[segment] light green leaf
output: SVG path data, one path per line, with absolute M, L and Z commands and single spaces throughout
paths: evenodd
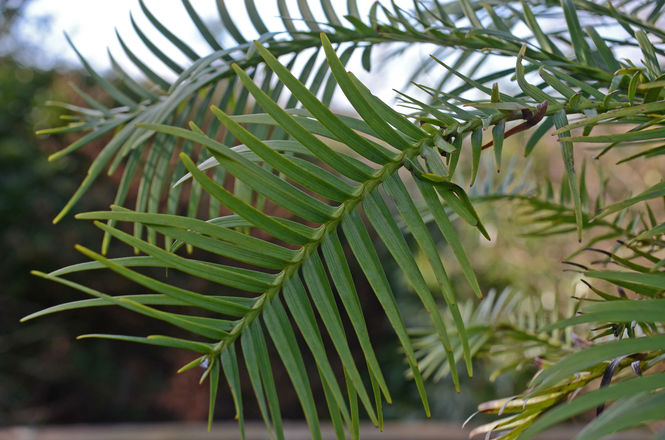
M 248 309 L 232 302 L 228 302 L 180 288 L 154 279 L 147 276 L 131 270 L 108 259 L 78 244 L 75 248 L 90 258 L 100 262 L 115 272 L 137 283 L 158 293 L 164 294 L 193 306 L 200 307 L 204 309 L 232 316 L 242 316 Z
M 194 177 L 209 194 L 217 199 L 234 212 L 246 219 L 251 223 L 274 236 L 285 241 L 302 245 L 308 242 L 310 238 L 302 234 L 302 232 L 284 224 L 276 219 L 270 217 L 243 202 L 225 189 L 217 184 L 199 170 L 196 165 L 186 156 L 181 153 L 180 157 L 185 166 Z
M 368 366 L 368 370 L 382 392 L 387 402 L 391 404 L 391 398 L 380 366 L 369 338 L 368 330 L 348 263 L 336 232 L 330 232 L 322 242 L 322 252 L 327 266 L 340 298 L 348 314 L 357 336 Z
M 310 384 L 305 369 L 303 360 L 287 315 L 278 299 L 267 303 L 264 307 L 263 317 L 266 327 L 285 366 L 300 401 L 313 440 L 321 440 L 321 431 Z
M 612 384 L 607 387 L 586 394 L 552 409 L 529 426 L 517 439 L 528 439 L 550 427 L 556 424 L 566 420 L 587 410 L 594 408 L 604 403 L 625 397 L 629 397 L 638 393 L 655 389 L 665 386 L 665 373 L 659 373 Z
M 242 399 L 242 394 L 239 375 L 237 358 L 235 350 L 235 345 L 231 345 L 225 347 L 222 351 L 220 356 L 223 369 L 227 382 L 229 386 L 236 411 L 235 419 L 238 420 L 240 435 L 241 439 L 245 439 L 243 406 Z
M 455 298 L 450 281 L 442 263 L 441 258 L 435 244 L 405 186 L 398 177 L 394 176 L 386 180 L 384 185 L 386 192 L 395 200 L 395 205 L 403 218 L 408 229 L 412 234 L 427 257 L 441 288 L 441 292 L 454 318 L 456 327 L 462 346 L 468 374 L 472 376 L 473 372 L 467 334 Z
M 282 291 L 284 299 L 306 343 L 310 349 L 322 379 L 328 387 L 338 409 L 347 423 L 350 424 L 350 417 L 345 400 L 331 366 L 321 337 L 313 310 L 306 291 L 299 277 L 295 276 L 289 278 L 285 283 Z
M 413 348 L 397 306 L 396 301 L 373 245 L 369 235 L 357 213 L 349 213 L 342 222 L 342 228 L 356 259 L 366 276 L 385 312 L 402 345 L 419 392 L 426 414 L 430 416 L 429 405 Z
M 577 231 L 578 241 L 581 241 L 584 219 L 582 209 L 582 201 L 575 172 L 574 159 L 574 151 L 572 142 L 563 139 L 569 136 L 569 132 L 561 132 L 559 135 L 559 141 L 561 145 L 563 159 L 566 172 L 571 193 L 572 193 L 575 212 L 575 216 Z M 557 130 L 569 124 L 564 110 L 560 110 L 553 115 L 554 124 Z
M 647 337 L 633 338 L 598 344 L 567 356 L 550 366 L 532 380 L 532 385 L 534 385 L 534 392 L 542 390 L 549 386 L 554 385 L 575 374 L 600 363 L 614 358 L 644 351 L 665 349 L 665 334 Z
M 445 348 L 451 370 L 453 381 L 459 391 L 459 379 L 457 373 L 456 364 L 449 337 L 438 308 L 430 291 L 427 286 L 408 246 L 382 199 L 377 194 L 371 194 L 363 201 L 363 207 L 370 222 L 402 270 L 405 276 L 425 307 L 441 341 Z
M 56 305 L 25 316 L 19 321 L 23 322 L 46 315 L 59 312 L 80 309 L 84 308 L 117 305 L 115 302 L 102 298 L 73 301 Z M 140 304 L 149 305 L 174 305 L 183 306 L 189 303 L 163 294 L 142 294 L 140 295 L 120 295 L 113 297 L 117 299 L 126 299 Z M 236 303 L 241 307 L 248 309 L 251 307 L 255 300 L 250 298 L 220 296 L 210 296 L 211 298 L 230 303 Z M 49 274 L 52 277 L 58 277 L 57 271 Z M 94 262 L 102 268 L 106 267 L 102 263 Z
M 212 344 L 187 340 L 168 336 L 158 335 L 152 335 L 145 337 L 140 337 L 109 334 L 85 334 L 77 337 L 77 339 L 91 339 L 89 338 L 114 340 L 139 343 L 150 345 L 161 346 L 173 348 L 185 349 L 204 354 L 207 354 L 211 352 L 213 348 Z
M 591 422 L 580 432 L 576 438 L 580 440 L 594 440 L 602 438 L 609 434 L 637 426 L 649 421 L 662 420 L 663 413 L 665 413 L 665 392 L 661 392 L 652 393 L 644 392 L 627 397 L 617 402 L 597 418 Z
M 319 256 L 314 253 L 303 263 L 302 273 L 310 295 L 319 313 L 344 367 L 346 375 L 360 397 L 370 418 L 374 424 L 378 423 L 367 392 L 361 378 L 350 350 L 340 315 L 322 262 Z

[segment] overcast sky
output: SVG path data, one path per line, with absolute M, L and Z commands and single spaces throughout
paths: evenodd
M 47 68 L 56 65 L 81 66 L 75 53 L 68 45 L 64 36 L 65 31 L 81 53 L 96 69 L 103 71 L 110 68 L 107 47 L 128 72 L 138 77 L 143 76 L 126 56 L 121 47 L 115 34 L 116 29 L 128 46 L 151 68 L 169 79 L 175 78 L 172 72 L 156 59 L 139 39 L 130 22 L 130 12 L 144 33 L 172 58 L 184 66 L 190 62 L 162 36 L 150 23 L 141 10 L 137 0 L 94 1 L 88 0 L 33 0 L 26 11 L 27 21 L 20 31 L 24 37 L 42 47 L 43 52 L 32 61 Z M 159 20 L 200 54 L 206 54 L 212 51 L 199 34 L 179 0 L 145 0 L 147 7 Z M 395 96 L 390 87 L 401 88 L 407 78 L 403 65 L 414 65 L 406 62 L 396 71 L 386 73 L 382 82 L 369 85 L 384 99 L 390 100 Z M 258 37 L 245 11 L 244 0 L 227 0 L 226 4 L 238 26 L 248 39 Z M 283 30 L 275 0 L 255 0 L 265 23 L 271 29 Z M 194 6 L 201 17 L 212 26 L 221 26 L 215 0 L 191 0 Z M 348 67 L 362 79 L 366 77 L 357 57 L 351 61 Z M 315 17 L 325 20 L 319 1 L 310 1 L 310 5 Z M 361 16 L 366 16 L 373 0 L 358 0 Z M 334 5 L 339 4 L 338 16 L 346 15 L 346 0 L 333 0 Z M 286 0 L 290 11 L 297 11 L 297 0 Z M 32 19 L 43 16 L 50 17 L 48 26 Z M 429 56 L 429 49 L 423 47 L 418 50 L 420 58 Z M 403 0 L 395 2 L 408 8 L 411 2 Z M 296 26 L 304 28 L 304 23 L 300 22 Z

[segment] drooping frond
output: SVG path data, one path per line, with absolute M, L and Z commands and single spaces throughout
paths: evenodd
M 618 298 L 590 285 L 607 304 L 589 311 L 590 320 L 623 324 L 620 341 L 599 342 L 564 357 L 563 346 L 550 367 L 534 378 L 525 406 L 510 401 L 486 406 L 489 412 L 516 413 L 487 429 L 509 431 L 502 438 L 525 437 L 594 402 L 626 398 L 613 408 L 618 430 L 640 401 L 656 411 L 662 407 L 661 393 L 629 395 L 622 382 L 589 394 L 585 404 L 544 412 L 593 379 L 632 367 L 644 372 L 662 359 L 662 321 L 650 316 L 637 334 L 613 303 L 639 304 L 644 296 L 658 305 L 663 293 L 662 256 L 652 256 L 664 229 L 654 213 L 625 214 L 633 206 L 665 195 L 662 182 L 633 197 L 607 206 L 600 195 L 592 204 L 584 169 L 573 160 L 580 143 L 607 144 L 601 154 L 629 145 L 644 149 L 626 156 L 625 161 L 662 154 L 663 124 L 665 91 L 659 61 L 664 34 L 656 23 L 663 9 L 655 5 L 647 15 L 629 1 L 620 8 L 590 1 L 474 2 L 414 2 L 413 11 L 374 3 L 363 20 L 353 0 L 344 19 L 329 1 L 320 1 L 325 18 L 314 16 L 306 1 L 298 1 L 301 24 L 280 0 L 277 4 L 285 30 L 276 34 L 264 23 L 253 0 L 244 4 L 259 39 L 254 43 L 235 23 L 224 0 L 217 2 L 221 22 L 235 44 L 225 47 L 188 2 L 182 3 L 211 52 L 202 55 L 163 25 L 141 1 L 142 14 L 190 61 L 185 66 L 169 57 L 133 22 L 140 40 L 178 77 L 172 82 L 147 65 L 121 40 L 126 55 L 146 77 L 146 82 L 133 81 L 112 58 L 119 82 L 110 81 L 83 64 L 115 103 L 109 107 L 82 93 L 90 108 L 65 106 L 75 114 L 73 124 L 50 132 L 79 130 L 90 132 L 52 158 L 62 157 L 109 133 L 113 135 L 94 161 L 84 182 L 56 220 L 64 215 L 103 171 L 124 173 L 111 210 L 78 214 L 77 218 L 91 220 L 106 234 L 101 253 L 78 247 L 92 261 L 39 275 L 79 290 L 95 298 L 52 307 L 26 318 L 79 308 L 113 305 L 174 325 L 191 335 L 191 339 L 166 336 L 85 335 L 188 349 L 196 355 L 182 370 L 202 366 L 210 385 L 210 421 L 221 374 L 230 387 L 242 431 L 243 415 L 239 371 L 246 368 L 265 423 L 278 439 L 285 437 L 268 352 L 272 343 L 286 368 L 314 438 L 320 438 L 319 418 L 299 342 L 303 340 L 313 358 L 337 437 L 356 436 L 358 399 L 373 424 L 382 424 L 382 402 L 392 399 L 372 344 L 351 273 L 351 264 L 359 266 L 397 337 L 428 415 L 430 410 L 422 378 L 437 371 L 459 384 L 458 362 L 472 375 L 472 356 L 480 352 L 491 328 L 471 331 L 470 324 L 479 318 L 511 312 L 497 299 L 487 299 L 472 313 L 472 303 L 460 307 L 435 241 L 439 235 L 448 243 L 475 295 L 482 292 L 452 220 L 454 216 L 489 237 L 473 202 L 510 199 L 531 211 L 532 236 L 576 232 L 578 240 L 603 227 L 605 236 L 584 237 L 591 246 L 603 239 L 623 237 L 625 246 L 651 266 L 608 250 L 608 258 L 626 271 L 584 271 L 584 276 L 632 290 L 638 298 Z M 372 69 L 371 50 L 378 44 L 389 45 L 395 58 L 417 44 L 428 44 L 435 56 L 418 65 L 411 86 L 399 95 L 406 115 L 380 100 L 345 67 L 358 50 L 365 69 Z M 530 153 L 553 128 L 566 175 L 557 194 L 546 181 L 538 192 L 507 191 L 513 176 L 502 165 L 508 137 L 529 130 L 524 153 Z M 377 249 L 384 247 L 429 315 L 432 334 L 416 344 L 409 334 Z M 70 273 L 109 268 L 144 288 L 145 294 L 114 296 L 71 280 Z M 210 282 L 225 294 L 211 294 L 176 286 L 153 275 L 147 268 L 164 268 Z M 506 179 L 496 187 L 479 173 L 482 156 L 489 148 Z M 545 330 L 515 325 L 510 335 L 551 347 L 556 339 L 540 337 Z M 338 89 L 357 112 L 357 118 L 333 113 L 328 106 Z M 114 259 L 104 256 L 112 237 L 142 255 Z M 353 357 L 343 323 L 348 319 L 362 351 L 364 366 Z M 427 284 L 412 247 L 423 254 L 436 280 L 435 288 Z M 642 67 L 615 58 L 617 49 L 640 50 Z M 661 376 L 632 379 L 639 390 L 651 389 Z M 594 127 L 628 123 L 612 135 L 591 133 Z M 487 72 L 488 60 L 509 60 L 510 68 Z M 628 37 L 614 40 L 599 33 L 622 28 Z M 126 208 L 133 182 L 138 182 L 133 209 Z M 573 318 L 550 326 L 574 325 L 586 319 Z M 117 226 L 119 222 L 132 224 L 133 235 Z M 343 365 L 343 379 L 335 375 L 335 363 Z M 601 421 L 588 430 L 602 435 Z M 201 214 L 201 200 L 208 202 L 208 213 Z M 165 306 L 189 306 L 186 313 Z M 636 368 L 630 354 L 642 355 Z M 198 249 L 206 258 L 186 252 Z
M 40 276 L 72 286 L 98 299 L 71 303 L 41 312 L 46 313 L 95 305 L 117 305 L 175 325 L 209 342 L 154 336 L 141 338 L 110 335 L 100 336 L 187 348 L 198 353 L 191 366 L 204 364 L 214 394 L 222 370 L 235 396 L 239 395 L 237 380 L 232 372 L 238 370 L 236 348 L 239 339 L 257 397 L 273 395 L 274 384 L 268 382 L 270 365 L 258 365 L 255 351 L 265 346 L 264 331 L 270 336 L 289 374 L 314 437 L 319 437 L 318 417 L 295 337 L 299 334 L 310 349 L 326 391 L 333 421 L 342 421 L 350 428 L 355 423 L 329 361 L 317 326 L 320 319 L 344 367 L 345 375 L 373 423 L 380 423 L 381 400 L 392 401 L 370 341 L 340 239 L 342 232 L 401 342 L 427 413 L 429 409 L 413 347 L 368 229 L 357 209 L 360 205 L 373 231 L 378 234 L 428 311 L 441 343 L 445 346 L 454 381 L 458 384 L 456 361 L 464 357 L 471 375 L 471 359 L 465 336 L 463 353 L 454 356 L 447 331 L 437 307 L 443 299 L 453 314 L 458 335 L 466 334 L 444 266 L 417 208 L 397 171 L 409 160 L 413 171 L 425 176 L 414 162 L 432 142 L 430 135 L 378 101 L 346 71 L 328 39 L 322 35 L 322 44 L 336 82 L 364 119 L 338 118 L 260 44 L 255 47 L 266 63 L 301 102 L 305 110 L 289 111 L 283 109 L 238 66 L 233 66 L 239 80 L 266 113 L 253 115 L 253 124 L 278 124 L 292 139 L 268 144 L 241 125 L 247 117 L 230 115 L 213 106 L 214 115 L 243 145 L 232 148 L 204 134 L 194 122 L 190 130 L 165 125 L 142 123 L 143 128 L 204 146 L 220 168 L 257 193 L 289 211 L 294 219 L 271 216 L 231 192 L 203 172 L 185 153 L 180 154 L 184 166 L 204 191 L 235 214 L 206 221 L 170 214 L 144 213 L 115 206 L 114 211 L 79 214 L 77 218 L 97 220 L 96 225 L 112 237 L 147 255 L 113 260 L 85 248 L 79 249 L 97 263 L 74 266 Z M 482 226 L 463 189 L 447 182 L 429 182 L 424 176 L 419 188 L 426 203 L 433 207 L 447 239 L 457 240 L 438 196 L 458 201 L 453 210 Z M 107 267 L 153 292 L 146 295 L 115 297 L 63 278 L 72 272 Z M 247 293 L 243 297 L 215 297 L 173 286 L 141 273 L 143 267 L 164 267 Z M 429 290 L 394 217 L 394 208 L 429 259 L 440 283 L 440 291 Z M 362 346 L 373 389 L 369 394 L 350 351 L 334 291 L 340 299 Z M 131 222 L 163 237 L 173 245 L 166 250 L 100 221 Z M 220 255 L 232 263 L 223 265 L 183 256 L 176 251 L 184 245 Z M 172 304 L 190 305 L 221 316 L 214 318 L 168 312 L 152 307 Z M 343 143 L 354 155 L 339 153 L 331 149 L 325 139 Z M 271 410 L 272 428 L 280 430 L 279 413 Z M 250 227 L 261 234 L 246 235 L 237 229 Z M 256 235 L 268 235 L 285 244 L 279 245 Z M 365 135 L 384 140 L 382 145 Z M 259 399 L 266 421 L 265 403 Z

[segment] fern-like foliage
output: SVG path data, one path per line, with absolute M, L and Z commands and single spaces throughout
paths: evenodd
M 82 63 L 119 106 L 110 108 L 82 94 L 90 108 L 63 105 L 73 112 L 71 125 L 44 132 L 90 131 L 52 158 L 57 159 L 113 131 L 113 135 L 91 165 L 88 176 L 55 221 L 67 213 L 103 171 L 124 170 L 111 211 L 78 214 L 76 218 L 92 220 L 105 234 L 101 253 L 78 247 L 92 261 L 37 275 L 73 287 L 95 298 L 50 307 L 25 319 L 77 308 L 116 305 L 186 330 L 192 339 L 165 336 L 83 335 L 188 349 L 195 355 L 180 371 L 202 366 L 210 386 L 210 422 L 222 374 L 229 385 L 243 432 L 240 369 L 246 369 L 266 425 L 276 438 L 284 438 L 278 398 L 268 354 L 269 343 L 275 346 L 298 396 L 313 439 L 321 437 L 318 415 L 299 342 L 301 337 L 314 359 L 337 438 L 358 437 L 359 405 L 375 425 L 382 426 L 382 404 L 393 401 L 370 339 L 349 264 L 359 265 L 396 334 L 428 415 L 430 410 L 422 379 L 437 370 L 459 386 L 458 362 L 472 375 L 472 355 L 483 352 L 495 332 L 544 347 L 541 356 L 554 362 L 535 377 L 524 403 L 489 404 L 481 410 L 517 413 L 492 425 L 492 429 L 507 431 L 501 438 L 525 438 L 594 404 L 622 398 L 612 409 L 613 430 L 662 415 L 662 374 L 652 374 L 613 385 L 546 412 L 592 379 L 639 362 L 640 373 L 660 362 L 663 344 L 662 314 L 634 319 L 639 310 L 661 307 L 663 290 L 662 256 L 655 257 L 664 228 L 648 210 L 649 227 L 638 216 L 624 214 L 632 205 L 665 195 L 662 182 L 632 198 L 607 206 L 599 196 L 592 205 L 584 171 L 574 165 L 574 150 L 582 143 L 608 144 L 602 152 L 664 139 L 665 92 L 659 60 L 665 35 L 658 26 L 662 3 L 623 2 L 620 8 L 585 0 L 502 2 L 414 2 L 412 10 L 373 4 L 366 19 L 361 19 L 355 1 L 349 0 L 344 20 L 328 0 L 320 0 L 325 19 L 314 17 L 306 1 L 298 1 L 303 29 L 282 0 L 277 2 L 285 30 L 277 33 L 266 27 L 253 0 L 244 3 L 259 40 L 251 43 L 233 21 L 224 0 L 217 1 L 221 23 L 237 44 L 224 48 L 187 0 L 182 3 L 212 52 L 201 56 L 165 26 L 140 2 L 143 14 L 192 64 L 181 67 L 134 25 L 136 32 L 153 54 L 179 77 L 171 83 L 138 58 L 121 39 L 122 49 L 153 85 L 135 81 L 111 58 L 120 82 L 111 82 Z M 489 239 L 473 202 L 509 199 L 525 208 L 536 236 L 574 232 L 590 246 L 618 236 L 638 256 L 651 262 L 649 267 L 608 250 L 608 258 L 628 271 L 583 271 L 586 278 L 606 280 L 636 294 L 619 298 L 592 286 L 604 302 L 583 308 L 582 318 L 548 321 L 549 329 L 514 324 L 506 328 L 478 327 L 478 319 L 508 320 L 521 295 L 500 307 L 492 295 L 472 314 L 470 303 L 460 307 L 431 230 L 446 240 L 478 298 L 482 292 L 452 220 L 457 216 Z M 489 177 L 477 178 L 482 154 L 491 147 L 499 170 L 505 138 L 532 129 L 524 151 L 528 155 L 551 128 L 558 139 L 566 175 L 557 199 L 551 186 L 542 181 L 538 192 L 523 192 L 523 183 L 509 191 L 512 173 L 496 188 Z M 393 45 L 393 58 L 417 43 L 434 47 L 432 57 L 417 67 L 412 86 L 401 94 L 402 113 L 378 99 L 344 66 L 357 50 L 369 71 L 372 49 L 378 44 Z M 377 251 L 381 241 L 429 315 L 432 334 L 414 344 Z M 74 282 L 68 274 L 107 268 L 143 287 L 145 294 L 117 296 Z M 542 334 L 582 322 L 605 322 L 622 341 L 596 341 L 582 351 L 570 340 Z M 148 274 L 146 267 L 174 270 L 220 285 L 220 292 L 209 294 L 176 286 Z M 429 287 L 403 234 L 411 235 L 436 278 L 436 288 Z M 357 112 L 357 118 L 335 114 L 328 105 L 338 89 Z M 115 258 L 104 256 L 113 238 L 143 255 Z M 617 60 L 614 52 L 625 47 L 640 51 L 642 63 Z M 509 59 L 514 67 L 487 73 L 488 60 Z M 594 126 L 623 123 L 617 134 L 591 134 Z M 660 147 L 646 147 L 624 160 L 662 155 Z M 598 437 L 608 429 L 603 415 L 586 429 Z M 350 338 L 356 338 L 363 351 L 362 364 L 351 355 Z M 624 41 L 600 36 L 619 27 L 628 34 Z M 470 155 L 471 169 L 467 179 L 459 166 L 461 155 Z M 124 206 L 135 181 L 138 185 L 133 209 Z M 646 402 L 650 409 L 642 418 L 632 416 L 638 404 Z M 187 253 L 196 247 L 210 257 L 198 259 Z M 425 84 L 423 73 L 432 76 L 441 75 L 435 84 Z M 190 313 L 169 311 L 171 305 L 188 306 Z M 333 364 L 343 365 L 343 380 L 334 374 Z M 343 324 L 348 318 L 355 335 L 346 335 Z M 204 196 L 210 205 L 205 215 L 199 207 Z M 301 58 L 307 60 L 296 75 L 292 69 Z M 356 261 L 347 260 L 344 247 L 349 247 Z M 466 193 L 465 182 L 482 189 Z M 117 223 L 132 224 L 132 235 Z

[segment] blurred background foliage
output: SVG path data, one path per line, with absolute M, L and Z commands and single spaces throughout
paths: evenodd
M 61 66 L 53 70 L 41 70 L 29 62 L 40 55 L 39 50 L 16 37 L 28 0 L 0 0 L 0 147 L 0 245 L 5 255 L 0 258 L 0 279 L 3 287 L 0 301 L 0 425 L 175 420 L 205 420 L 208 404 L 207 387 L 198 385 L 197 371 L 174 376 L 175 370 L 190 359 L 187 354 L 118 342 L 76 342 L 75 335 L 103 329 L 111 333 L 141 333 L 143 318 L 112 308 L 92 312 L 71 312 L 19 325 L 19 318 L 50 305 L 81 298 L 75 291 L 29 275 L 30 269 L 50 270 L 83 261 L 72 245 L 78 243 L 94 248 L 99 242 L 99 231 L 68 216 L 57 227 L 50 223 L 83 178 L 88 162 L 105 140 L 50 164 L 45 157 L 73 141 L 73 137 L 57 135 L 35 138 L 34 129 L 57 126 L 60 109 L 44 105 L 48 101 L 82 103 L 71 87 L 71 83 L 102 102 L 105 95 L 78 70 Z M 577 274 L 564 272 L 561 262 L 578 244 L 563 235 L 544 241 L 527 238 L 510 201 L 490 205 L 481 214 L 494 240 L 488 243 L 462 227 L 461 233 L 483 291 L 510 287 L 527 295 L 539 295 L 552 310 L 557 306 L 556 297 L 566 298 L 573 294 Z M 472 413 L 479 402 L 517 393 L 535 371 L 509 371 L 492 382 L 488 380 L 493 366 L 478 363 L 474 380 L 464 379 L 462 394 L 456 394 L 450 381 L 428 382 L 433 418 L 460 421 Z M 394 405 L 385 409 L 387 418 L 423 418 L 416 388 L 404 380 L 405 366 L 376 303 L 368 292 L 368 286 L 358 285 L 363 307 L 391 391 L 400 397 Z M 610 190 L 620 193 L 630 184 L 634 191 L 661 179 L 657 164 L 642 165 L 616 180 L 621 186 Z M 113 176 L 99 181 L 77 207 L 81 212 L 107 208 L 113 198 Z M 550 161 L 551 148 L 537 148 L 531 161 L 533 175 L 551 176 L 555 186 L 563 173 L 556 161 Z M 276 371 L 276 382 L 286 389 L 279 390 L 285 419 L 299 417 L 299 407 L 283 371 Z M 410 326 L 416 326 L 422 321 L 419 308 L 402 279 L 392 279 L 402 309 L 412 309 Z M 111 293 L 131 293 L 132 288 L 123 278 L 104 273 L 84 272 L 80 277 L 93 277 Z M 506 141 L 504 163 L 523 152 L 524 138 L 517 136 Z M 216 410 L 221 420 L 233 415 L 232 400 L 220 398 Z M 454 285 L 466 286 L 461 272 L 454 265 L 449 272 Z M 248 403 L 246 418 L 259 418 L 256 406 Z M 442 243 L 443 261 L 454 261 Z M 150 332 L 169 332 L 152 322 Z M 319 385 L 314 384 L 315 397 L 324 398 Z M 244 386 L 247 401 L 254 402 L 248 386 Z M 531 272 L 525 276 L 524 265 L 528 261 Z M 497 173 L 489 164 L 485 173 Z M 611 154 L 602 160 L 615 161 Z M 45 27 L 49 17 L 41 17 Z
M 78 102 L 69 83 L 75 84 L 93 96 L 100 95 L 81 72 L 62 66 L 54 70 L 41 70 L 29 62 L 41 56 L 39 48 L 17 38 L 16 28 L 24 24 L 23 14 L 28 1 L 4 1 L 0 2 L 0 157 L 0 246 L 4 254 L 0 259 L 0 279 L 3 287 L 0 301 L 0 425 L 147 420 L 171 418 L 176 414 L 181 418 L 198 417 L 206 412 L 205 392 L 197 399 L 197 388 L 167 381 L 178 361 L 167 359 L 165 355 L 128 345 L 75 343 L 76 332 L 89 330 L 98 324 L 124 328 L 135 324 L 132 317 L 109 310 L 90 317 L 75 314 L 20 325 L 18 319 L 45 305 L 55 304 L 62 298 L 79 299 L 73 292 L 31 276 L 28 271 L 37 267 L 53 268 L 81 260 L 71 243 L 93 244 L 99 240 L 97 232 L 76 222 L 70 216 L 56 227 L 52 221 L 86 172 L 86 151 L 49 164 L 45 157 L 73 141 L 66 136 L 35 137 L 35 129 L 58 125 L 60 110 L 44 105 L 49 100 Z M 87 209 L 99 209 L 108 205 L 113 189 L 100 184 L 85 202 Z M 127 283 L 114 277 L 107 277 L 112 290 L 123 290 Z M 188 403 L 179 406 L 171 402 L 188 395 Z M 44 26 L 48 26 L 48 16 L 39 19 Z

